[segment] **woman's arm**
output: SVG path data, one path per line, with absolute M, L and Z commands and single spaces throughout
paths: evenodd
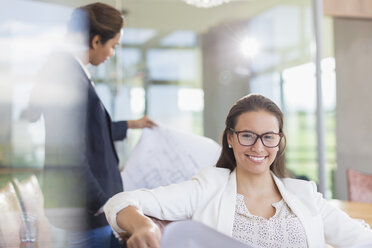
M 127 130 L 130 129 L 135 129 L 152 128 L 157 126 L 157 124 L 156 123 L 146 116 L 145 116 L 140 119 L 136 120 L 120 121 L 112 121 L 111 124 L 112 136 L 114 141 L 117 141 L 125 139 L 127 135 Z
M 171 185 L 150 190 L 146 189 L 141 189 L 134 191 L 128 191 L 119 193 L 109 199 L 104 207 L 104 212 L 109 223 L 117 233 L 128 231 L 119 226 L 117 222 L 117 217 L 120 211 L 130 206 L 135 207 L 138 213 L 153 217 L 162 220 L 183 220 L 191 217 L 194 210 L 200 194 L 200 187 L 198 181 L 194 180 L 190 180 L 182 183 Z
M 196 210 L 205 204 L 221 190 L 221 185 L 226 184 L 226 180 L 231 173 L 226 169 L 208 167 L 203 169 L 191 180 L 180 183 L 154 189 L 150 190 L 146 189 L 141 189 L 134 191 L 121 192 L 110 198 L 104 207 L 104 212 L 109 223 L 115 231 L 119 233 L 128 232 L 134 234 L 141 226 L 150 228 L 149 219 L 143 215 L 150 216 L 162 220 L 183 220 L 191 218 Z
M 133 129 L 142 129 L 146 127 L 148 128 L 152 128 L 158 125 L 152 120 L 149 117 L 145 116 L 140 119 L 136 120 L 129 120 L 127 121 L 128 125 L 128 128 Z
M 121 210 L 117 215 L 116 221 L 119 227 L 125 230 L 130 234 L 130 238 L 128 239 L 127 244 L 128 248 L 143 247 L 160 248 L 161 231 L 155 223 L 149 218 L 145 216 L 133 206 L 129 206 Z

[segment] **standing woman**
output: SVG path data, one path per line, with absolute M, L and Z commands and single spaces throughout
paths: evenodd
M 86 14 L 88 18 L 89 34 L 89 44 L 88 61 L 85 57 L 80 58 L 76 57 L 86 76 L 85 82 L 88 86 L 87 105 L 87 118 L 88 142 L 86 145 L 88 153 L 88 164 L 93 177 L 88 180 L 87 191 L 87 206 L 91 213 L 88 218 L 88 225 L 91 229 L 88 231 L 89 245 L 92 247 L 109 247 L 109 242 L 108 237 L 112 236 L 110 247 L 117 246 L 111 243 L 117 242 L 113 237 L 111 228 L 108 224 L 103 213 L 103 207 L 109 198 L 115 194 L 123 191 L 122 182 L 118 164 L 118 157 L 114 145 L 114 141 L 125 139 L 128 128 L 135 129 L 155 126 L 154 122 L 146 116 L 138 120 L 134 120 L 113 122 L 100 100 L 90 79 L 89 72 L 85 69 L 88 64 L 97 66 L 106 61 L 111 57 L 115 55 L 115 49 L 120 43 L 124 22 L 124 18 L 118 10 L 108 5 L 98 2 L 78 8 Z
M 164 220 L 177 220 L 192 219 L 203 223 L 225 234 L 257 248 L 279 247 L 284 248 L 314 248 L 325 247 L 327 242 L 335 247 L 347 247 L 360 244 L 372 243 L 372 230 L 363 226 L 359 221 L 351 219 L 347 214 L 329 204 L 317 190 L 314 182 L 287 178 L 284 161 L 285 137 L 283 131 L 283 114 L 276 104 L 264 96 L 252 94 L 237 101 L 230 110 L 226 119 L 223 135 L 221 155 L 215 167 L 205 168 L 190 181 L 150 190 L 143 189 L 131 192 L 123 192 L 113 196 L 103 208 L 111 226 L 118 232 L 128 231 L 131 235 L 127 243 L 128 247 L 160 247 L 160 229 L 145 215 Z
M 152 127 L 156 124 L 146 116 L 138 120 L 120 121 L 116 122 L 112 121 L 110 116 L 98 96 L 86 66 L 89 64 L 97 66 L 104 62 L 115 54 L 115 48 L 119 43 L 124 20 L 120 12 L 111 6 L 101 3 L 94 3 L 79 8 L 73 11 L 69 25 L 69 30 L 72 37 L 84 34 L 87 43 L 77 47 L 83 49 L 74 54 L 63 52 L 54 54 L 41 73 L 40 82 L 34 87 L 28 115 L 31 120 L 36 120 L 43 114 L 45 122 L 46 140 L 43 190 L 46 200 L 56 207 L 67 210 L 58 214 L 63 217 L 63 221 L 55 221 L 51 216 L 50 220 L 52 224 L 67 231 L 67 237 L 68 247 L 112 247 L 119 246 L 118 241 L 113 237 L 111 228 L 108 224 L 103 213 L 103 207 L 110 197 L 124 190 L 119 168 L 119 159 L 113 141 L 122 140 L 126 137 L 128 128 L 139 128 Z M 63 184 L 62 188 L 55 185 L 58 180 Z

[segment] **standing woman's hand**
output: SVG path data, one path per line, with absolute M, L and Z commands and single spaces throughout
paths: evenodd
M 151 128 L 157 126 L 157 124 L 149 118 L 146 116 L 145 116 L 140 119 L 136 120 L 129 120 L 127 121 L 128 125 L 128 128 L 133 129 L 141 129 L 147 127 L 147 128 Z
M 157 225 L 151 221 L 152 222 L 148 225 L 142 226 L 133 232 L 127 242 L 127 247 L 130 248 L 160 248 L 161 231 Z

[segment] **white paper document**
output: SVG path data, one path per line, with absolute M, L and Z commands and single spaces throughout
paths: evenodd
M 124 185 L 126 191 L 142 188 L 146 188 L 151 189 L 159 186 L 163 186 L 188 180 L 199 171 L 203 167 L 215 165 L 220 155 L 221 147 L 214 141 L 208 138 L 192 134 L 185 133 L 173 129 L 162 127 L 157 127 L 150 129 L 145 128 L 138 143 L 132 152 L 122 174 Z
M 188 220 L 186 221 L 180 221 L 171 223 L 166 226 L 162 235 L 161 244 L 161 248 L 213 248 L 254 248 L 237 240 L 224 234 L 217 231 L 205 225 L 194 221 Z
M 368 244 L 355 246 L 349 247 L 347 248 L 371 248 L 372 247 L 372 243 L 370 243 Z

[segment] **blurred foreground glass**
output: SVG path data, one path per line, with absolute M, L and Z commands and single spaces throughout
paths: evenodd
M 24 213 L 23 216 L 23 221 L 22 221 L 19 234 L 21 243 L 33 243 L 37 241 L 38 230 L 37 229 L 38 225 L 37 224 L 37 217 L 35 214 L 29 213 Z

